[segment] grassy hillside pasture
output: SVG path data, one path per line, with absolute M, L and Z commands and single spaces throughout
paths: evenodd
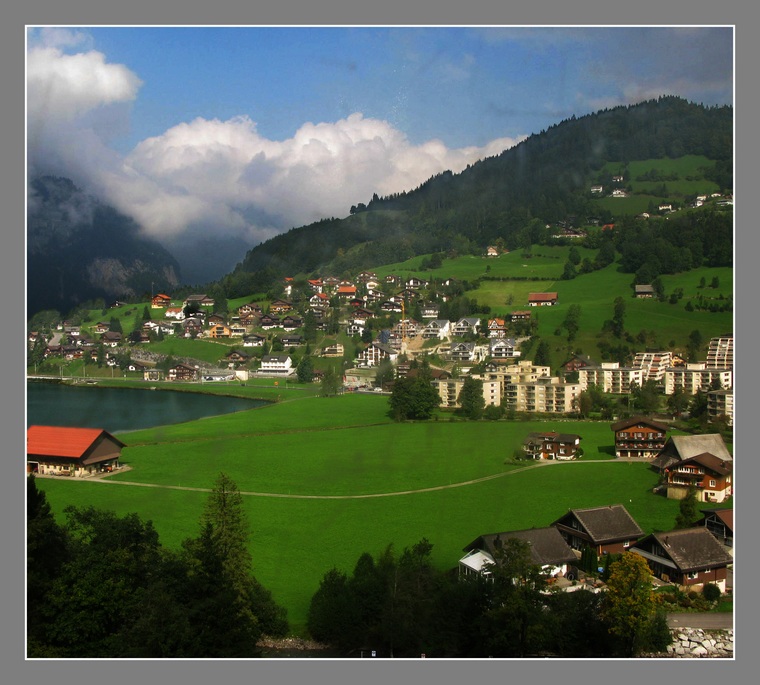
M 198 522 L 207 493 L 179 488 L 209 488 L 221 469 L 235 480 L 242 491 L 274 494 L 244 498 L 252 533 L 250 547 L 257 576 L 288 609 L 293 631 L 303 635 L 309 601 L 324 573 L 334 566 L 349 572 L 362 552 L 378 553 L 391 542 L 400 550 L 426 536 L 434 545 L 433 560 L 441 569 L 455 567 L 463 546 L 482 533 L 547 525 L 571 508 L 623 502 L 645 531 L 670 529 L 678 510 L 677 502 L 651 494 L 658 477 L 646 464 L 611 461 L 612 433 L 605 422 L 433 422 L 418 424 L 387 423 L 387 399 L 364 394 L 287 403 L 180 425 L 119 435 L 127 444 L 123 459 L 133 470 L 111 477 L 112 482 L 42 479 L 37 480 L 59 517 L 66 505 L 92 505 L 125 514 L 133 511 L 154 523 L 164 545 L 175 547 L 186 537 L 198 535 Z M 573 463 L 505 463 L 529 431 L 550 429 L 582 434 L 585 457 Z M 376 495 L 438 487 L 442 489 L 389 496 Z M 119 481 L 144 483 L 132 486 Z

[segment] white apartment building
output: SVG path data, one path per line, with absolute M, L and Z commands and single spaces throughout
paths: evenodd
M 728 426 L 733 426 L 734 402 L 733 389 L 718 390 L 707 392 L 707 399 L 708 415 L 711 421 L 721 416 L 726 416 Z
M 706 364 L 707 368 L 729 369 L 733 369 L 733 360 L 734 346 L 733 335 L 726 335 L 717 337 L 711 339 L 708 348 L 707 359 Z
M 695 394 L 700 390 L 704 392 L 709 390 L 714 381 L 719 381 L 721 389 L 727 389 L 733 387 L 733 374 L 731 368 L 709 368 L 705 362 L 689 363 L 682 367 L 668 368 L 665 373 L 665 394 L 673 394 L 677 388 L 682 388 L 690 394 Z
M 571 413 L 577 411 L 577 399 L 582 389 L 580 383 L 567 383 L 564 379 L 557 377 L 541 377 L 532 382 L 514 382 L 504 385 L 504 397 L 502 403 L 508 408 L 517 411 L 547 413 Z
M 604 362 L 599 366 L 578 369 L 580 389 L 585 390 L 591 385 L 599 386 L 603 392 L 618 394 L 630 394 L 631 384 L 642 386 L 644 379 L 644 369 L 635 367 L 621 367 L 618 362 Z
M 669 351 L 659 351 L 655 352 L 640 352 L 636 353 L 632 366 L 635 368 L 640 368 L 644 370 L 643 378 L 643 382 L 651 381 L 660 382 L 664 379 L 666 369 L 673 367 L 673 354 Z
M 439 393 L 440 399 L 440 406 L 448 408 L 460 408 L 459 397 L 464 385 L 464 378 L 458 378 L 456 379 L 436 380 L 432 381 L 433 385 Z M 483 395 L 485 402 L 485 406 L 498 406 L 501 404 L 502 386 L 499 381 L 483 381 Z

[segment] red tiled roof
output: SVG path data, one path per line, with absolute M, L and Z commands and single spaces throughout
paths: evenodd
M 546 293 L 529 293 L 529 301 L 547 301 L 557 299 L 558 295 L 557 292 L 550 292 Z
M 102 429 L 94 428 L 83 428 L 33 425 L 27 429 L 27 455 L 45 455 L 65 457 L 81 458 L 92 445 L 104 434 L 111 440 L 123 447 L 125 445 Z

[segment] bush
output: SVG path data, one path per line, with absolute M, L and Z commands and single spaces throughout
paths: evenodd
M 717 602 L 720 598 L 722 593 L 719 587 L 714 584 L 710 583 L 703 586 L 702 594 L 705 600 L 709 602 Z
M 693 601 L 698 599 L 699 595 L 696 591 L 692 590 L 687 595 L 689 599 Z

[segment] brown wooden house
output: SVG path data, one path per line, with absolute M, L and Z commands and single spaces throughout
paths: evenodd
M 698 500 L 705 502 L 722 502 L 732 495 L 733 488 L 732 484 L 733 462 L 724 460 L 710 453 L 703 453 L 673 464 L 664 470 L 666 479 L 667 497 L 671 499 L 684 499 L 692 487 L 696 490 Z
M 570 547 L 581 550 L 585 547 L 595 548 L 598 555 L 606 553 L 622 553 L 645 534 L 623 505 L 617 504 L 606 506 L 583 509 L 572 509 L 551 524 L 560 531 Z
M 610 425 L 615 435 L 615 456 L 621 458 L 653 458 L 664 448 L 667 438 L 667 426 L 644 416 L 637 416 L 622 420 Z
M 708 583 L 714 583 L 724 592 L 728 565 L 733 564 L 733 558 L 706 527 L 695 527 L 651 534 L 631 545 L 630 552 L 639 554 L 647 560 L 653 575 L 663 580 L 685 587 L 702 586 Z
M 531 432 L 523 442 L 523 451 L 530 457 L 534 459 L 565 460 L 571 460 L 577 458 L 581 436 L 576 434 L 562 434 L 555 432 Z

